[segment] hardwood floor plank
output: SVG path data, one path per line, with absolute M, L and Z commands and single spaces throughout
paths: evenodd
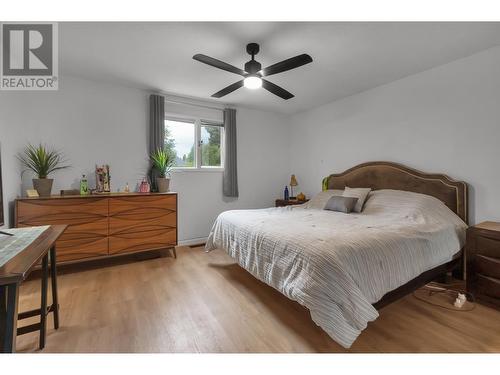
M 55 332 L 51 315 L 48 320 L 48 332 L 45 352 L 290 352 L 500 352 L 500 312 L 478 304 L 471 312 L 457 312 L 445 310 L 422 302 L 410 295 L 382 309 L 378 320 L 370 323 L 350 349 L 346 350 L 336 343 L 312 321 L 307 310 L 256 279 L 240 267 L 221 250 L 204 253 L 202 248 L 178 247 L 178 258 L 164 257 L 85 270 L 73 273 L 65 272 L 58 278 L 61 313 L 61 328 Z M 39 281 L 31 280 L 21 286 L 20 311 L 39 307 Z M 37 352 L 38 335 L 32 333 L 17 338 L 18 352 Z M 28 324 L 36 322 L 36 317 L 22 322 Z

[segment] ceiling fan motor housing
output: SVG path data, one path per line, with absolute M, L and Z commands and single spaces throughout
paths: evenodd
M 249 60 L 245 65 L 245 71 L 250 74 L 253 75 L 254 75 L 261 70 L 262 67 L 260 63 L 254 60 Z
M 246 45 L 246 50 L 248 54 L 252 55 L 252 59 L 254 55 L 258 54 L 260 49 L 259 44 L 255 43 L 250 43 Z

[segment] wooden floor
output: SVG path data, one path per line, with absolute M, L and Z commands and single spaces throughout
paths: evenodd
M 238 266 L 222 250 L 204 254 L 201 248 L 178 247 L 178 259 L 164 257 L 63 274 L 59 278 L 61 328 L 56 332 L 49 317 L 47 345 L 43 352 L 346 352 L 337 344 L 311 320 L 308 311 L 257 280 Z M 354 352 L 500 352 L 500 312 L 481 305 L 470 312 L 454 312 L 435 307 L 418 300 L 410 295 L 382 309 L 379 318 L 368 326 L 349 351 Z M 36 307 L 39 302 L 39 280 L 25 282 L 21 289 L 20 311 Z M 37 352 L 38 337 L 36 332 L 18 337 L 17 348 L 18 352 Z

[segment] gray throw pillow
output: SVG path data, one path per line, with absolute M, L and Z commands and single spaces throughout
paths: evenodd
M 351 188 L 346 186 L 342 195 L 345 197 L 353 197 L 358 198 L 358 200 L 353 210 L 354 211 L 358 213 L 362 212 L 363 206 L 371 190 L 371 188 Z
M 332 196 L 328 201 L 324 209 L 327 210 L 335 211 L 339 212 L 348 213 L 352 212 L 359 198 L 352 197 L 336 196 Z

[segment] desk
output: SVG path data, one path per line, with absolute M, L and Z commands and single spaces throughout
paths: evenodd
M 65 230 L 67 225 L 55 225 L 49 227 L 32 242 L 0 267 L 0 352 L 15 352 L 16 336 L 30 332 L 40 331 L 39 346 L 41 350 L 45 346 L 46 326 L 47 313 L 54 312 L 54 328 L 57 329 L 59 325 L 57 290 L 56 253 L 55 243 Z M 18 314 L 19 286 L 29 275 L 36 265 L 41 262 L 42 277 L 41 304 L 40 309 L 23 312 Z M 40 315 L 40 322 L 23 327 L 17 328 L 17 320 Z M 50 257 L 50 265 L 52 289 L 52 303 L 47 309 L 47 298 L 49 255 Z

